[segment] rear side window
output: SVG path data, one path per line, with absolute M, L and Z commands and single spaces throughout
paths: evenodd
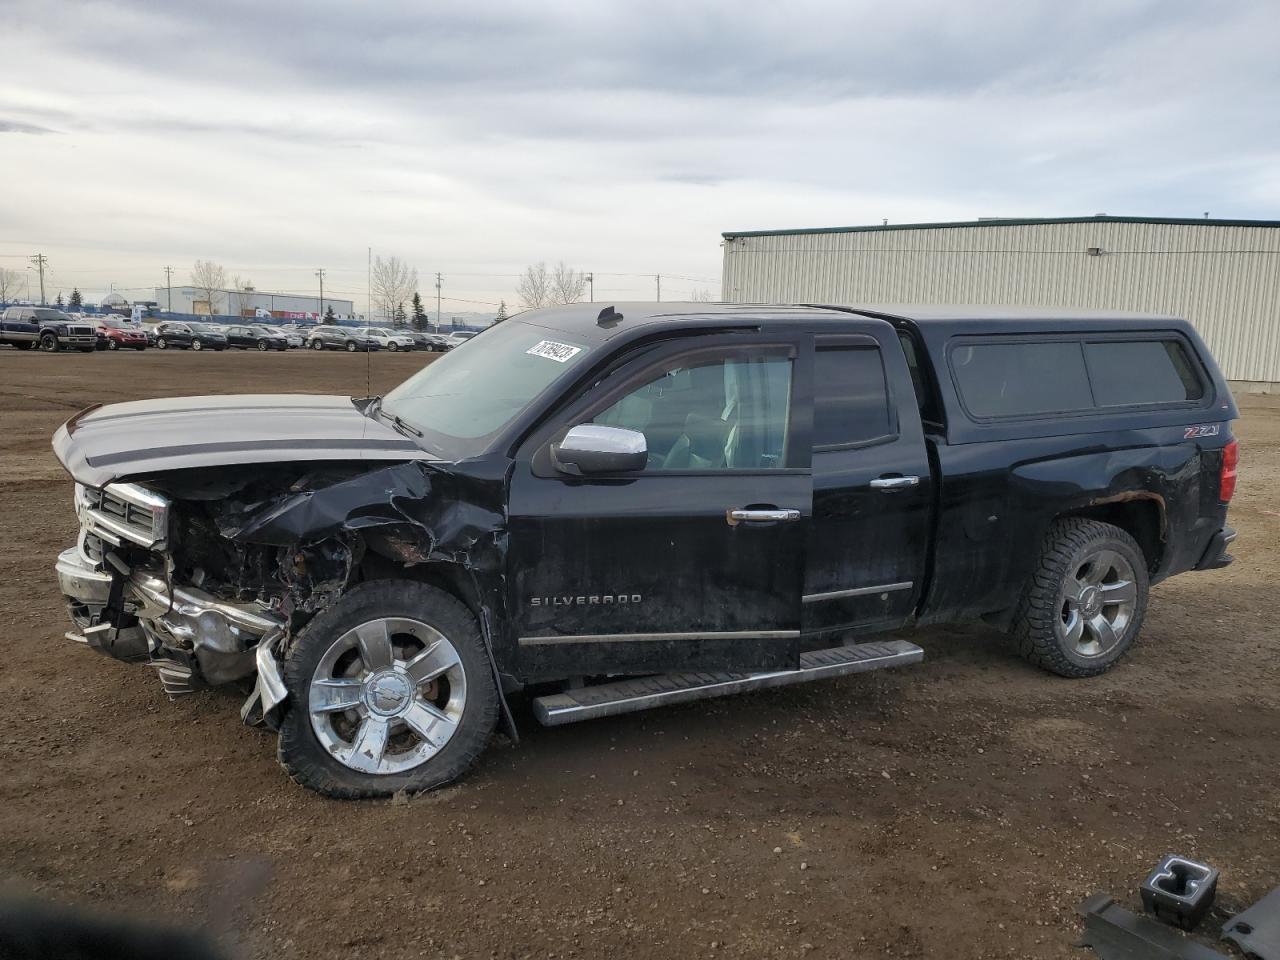
M 1085 350 L 1094 391 L 1099 407 L 1142 404 L 1173 403 L 1201 400 L 1204 395 L 1204 385 L 1181 343 L 1174 340 L 1145 340 L 1141 341 L 1105 341 L 1086 343 Z
M 813 445 L 819 449 L 866 442 L 892 435 L 894 431 L 891 423 L 887 387 L 880 351 L 875 348 L 819 348 L 815 355 Z
M 950 361 L 959 389 L 969 411 L 976 417 L 1028 416 L 1093 408 L 1094 402 L 1081 344 L 1077 342 L 1036 342 L 960 344 L 951 350 Z

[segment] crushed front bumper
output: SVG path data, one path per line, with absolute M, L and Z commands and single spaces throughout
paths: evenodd
M 286 626 L 285 620 L 261 604 L 229 603 L 193 586 L 171 585 L 154 571 L 139 569 L 119 573 L 104 563 L 95 563 L 76 546 L 63 552 L 54 567 L 76 629 L 67 636 L 124 661 L 144 661 L 157 669 L 168 694 L 186 693 L 205 685 L 218 685 L 251 676 L 260 669 L 260 647 L 275 664 L 271 650 Z M 117 606 L 124 615 L 115 619 L 119 627 L 103 620 L 106 609 Z M 271 700 L 284 687 L 272 683 Z M 114 605 L 112 591 L 120 592 Z

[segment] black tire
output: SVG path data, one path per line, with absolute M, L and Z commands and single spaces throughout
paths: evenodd
M 318 339 L 316 339 L 311 342 L 312 349 L 319 351 L 323 351 L 324 345 L 322 341 Z
M 397 352 L 399 349 L 399 345 L 394 341 L 390 341 L 388 347 L 391 352 Z
M 165 337 L 161 336 L 156 338 L 156 345 L 157 349 L 163 350 L 167 349 L 168 344 Z
M 475 617 L 458 599 L 436 588 L 412 581 L 384 580 L 359 584 L 307 625 L 285 658 L 283 674 L 290 696 L 279 734 L 278 759 L 293 781 L 328 796 L 343 799 L 357 799 L 428 790 L 452 781 L 470 768 L 487 744 L 499 717 L 499 700 L 489 660 Z M 466 702 L 456 731 L 438 752 L 413 769 L 401 773 L 383 774 L 360 773 L 331 756 L 314 733 L 308 708 L 310 687 L 314 673 L 331 644 L 343 634 L 361 624 L 383 617 L 403 617 L 427 623 L 446 637 L 456 650 L 466 678 Z
M 353 341 L 348 341 L 346 345 L 346 350 L 349 352 L 356 352 L 358 348 L 356 343 Z
M 1108 670 L 1130 649 L 1142 627 L 1149 593 L 1149 578 L 1146 558 L 1136 541 L 1125 531 L 1111 524 L 1083 518 L 1066 518 L 1054 522 L 1049 529 L 1036 567 L 1020 600 L 1010 631 L 1021 655 L 1036 666 L 1063 677 L 1076 678 L 1096 676 Z M 1088 566 L 1091 558 L 1103 555 L 1104 550 L 1115 553 L 1128 563 L 1135 588 L 1132 608 L 1122 629 L 1114 632 L 1115 644 L 1095 655 L 1083 656 L 1066 637 L 1069 612 L 1063 597 L 1068 581 Z
M 51 333 L 46 333 L 40 336 L 40 349 L 45 352 L 57 352 L 61 349 L 61 345 L 56 335 Z
M 204 348 L 203 343 L 199 338 L 195 338 L 191 341 L 190 348 L 195 351 L 200 351 Z
M 142 345 L 132 348 L 139 352 L 141 352 L 147 349 L 146 345 Z
M 268 342 L 264 339 L 259 339 L 257 342 L 257 349 L 264 352 L 268 350 L 269 346 Z
M 107 348 L 110 351 L 117 351 L 119 348 L 119 342 L 113 339 L 108 341 Z
M 34 343 L 27 341 L 17 342 L 14 345 L 17 349 L 23 351 L 27 351 L 31 349 Z

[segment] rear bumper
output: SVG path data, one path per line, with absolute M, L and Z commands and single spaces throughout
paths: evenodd
M 1200 571 L 1217 569 L 1227 566 L 1233 561 L 1233 557 L 1227 551 L 1237 535 L 1236 531 L 1230 527 L 1224 527 L 1213 535 L 1204 553 L 1194 569 Z

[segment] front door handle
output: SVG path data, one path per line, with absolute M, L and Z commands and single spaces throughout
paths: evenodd
M 869 486 L 874 489 L 889 491 L 918 487 L 920 480 L 918 476 L 899 476 L 897 477 L 883 477 L 871 480 Z
M 743 522 L 786 522 L 799 520 L 801 515 L 799 509 L 787 508 L 761 508 L 755 509 L 738 508 L 726 510 L 726 518 L 729 525 L 733 526 Z

